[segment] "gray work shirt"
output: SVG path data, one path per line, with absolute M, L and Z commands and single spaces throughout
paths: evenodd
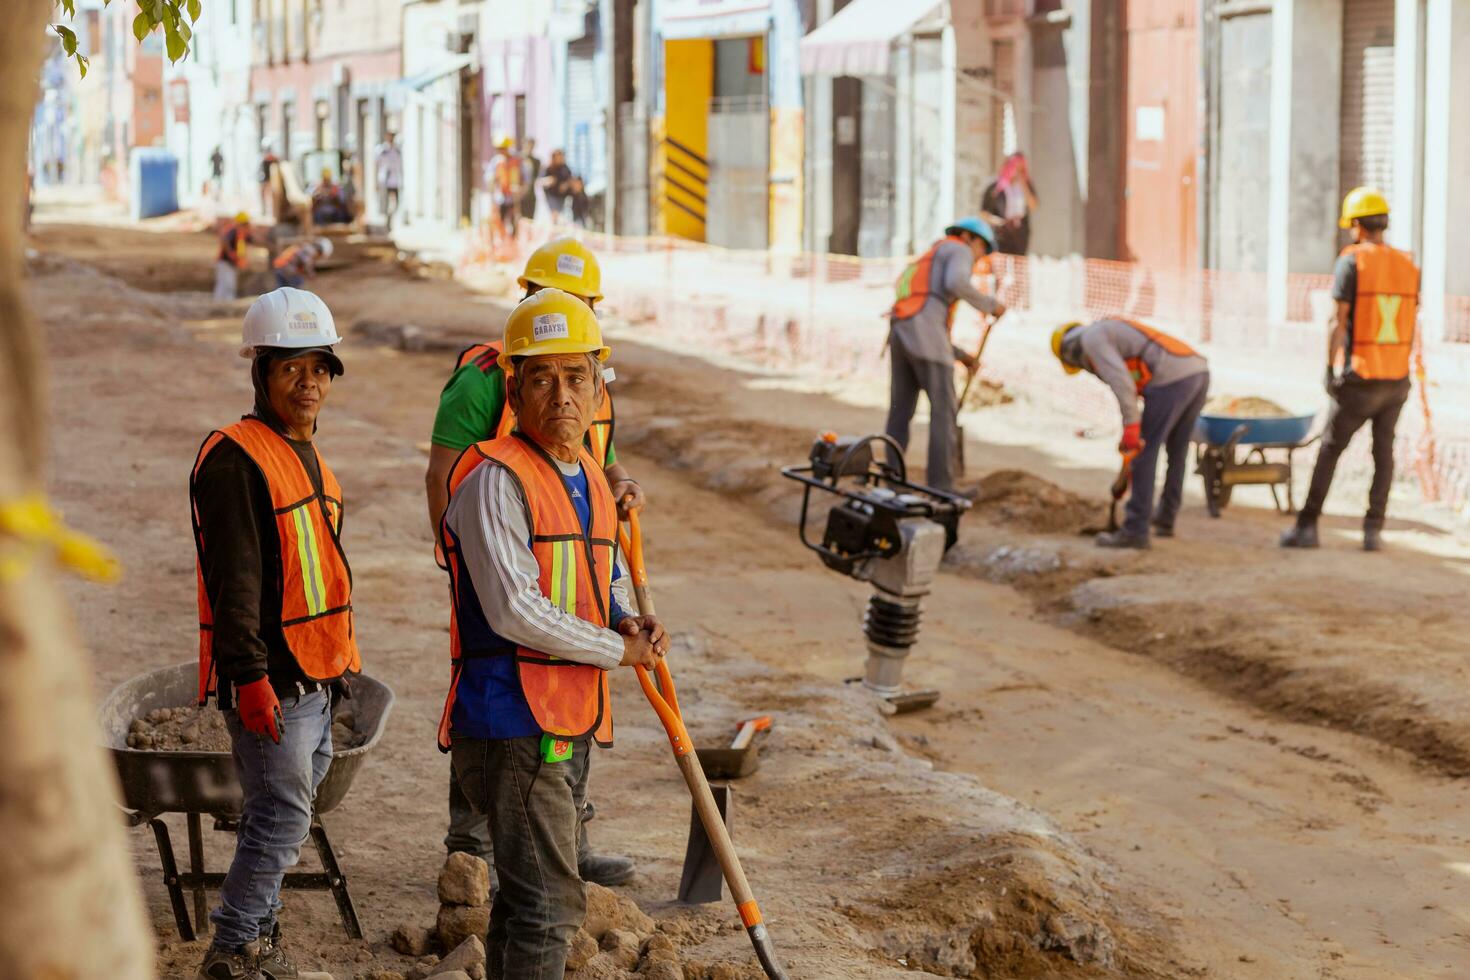
M 507 641 L 549 655 L 606 669 L 620 666 L 624 651 L 623 638 L 612 629 L 605 629 L 560 608 L 542 593 L 539 584 L 540 567 L 531 549 L 529 508 L 518 480 L 505 467 L 492 461 L 476 468 L 461 483 L 449 502 L 445 518 L 458 540 L 459 552 L 489 626 Z M 615 603 L 624 610 L 635 610 L 627 591 L 628 574 L 618 557 L 619 576 L 610 585 Z M 554 460 L 566 476 L 576 476 L 581 465 Z M 588 479 L 601 479 L 600 474 L 591 474 Z
M 1142 332 L 1123 320 L 1104 318 L 1080 328 L 1080 342 L 1086 369 L 1109 385 L 1117 398 L 1125 425 L 1141 421 L 1137 385 L 1126 363 L 1127 359 L 1138 358 L 1147 364 L 1152 375 L 1150 387 L 1161 387 L 1207 371 L 1208 363 L 1202 355 L 1180 356 L 1170 353 Z
M 951 363 L 955 360 L 955 349 L 949 337 L 948 310 L 953 301 L 962 300 L 984 313 L 993 314 L 997 306 L 995 298 L 979 291 L 971 281 L 975 259 L 970 249 L 959 241 L 944 241 L 936 250 L 930 272 L 931 291 L 919 312 L 910 318 L 891 320 L 891 342 L 902 345 L 906 353 L 915 359 Z

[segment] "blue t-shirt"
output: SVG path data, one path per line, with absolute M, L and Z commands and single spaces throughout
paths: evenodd
M 484 739 L 504 739 L 534 736 L 542 734 L 521 689 L 515 657 L 510 655 L 464 658 L 451 717 L 451 731 L 466 737 Z M 586 471 L 580 468 L 575 476 L 560 475 L 567 487 L 584 534 L 590 535 L 591 518 Z M 615 625 L 627 615 L 610 595 L 609 621 Z M 616 563 L 612 573 L 614 581 L 621 575 Z

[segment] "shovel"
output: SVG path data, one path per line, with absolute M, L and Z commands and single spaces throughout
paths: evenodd
M 963 427 L 959 422 L 959 414 L 963 409 L 965 401 L 979 370 L 981 358 L 990 334 L 999 318 L 997 317 L 989 320 L 982 334 L 975 356 L 975 368 L 969 372 L 956 404 L 955 411 L 956 445 L 956 461 L 955 478 L 963 477 L 965 472 L 965 436 Z
M 771 980 L 789 980 L 788 975 L 778 961 L 756 900 L 745 875 L 727 828 L 702 769 L 679 708 L 674 682 L 666 663 L 661 659 L 656 668 L 658 686 L 641 665 L 635 669 L 643 691 L 666 729 L 677 763 L 692 796 L 695 809 L 706 832 L 763 970 Z M 627 531 L 620 530 L 620 542 L 629 563 L 636 599 L 641 615 L 656 615 L 648 590 L 648 579 L 644 561 L 639 518 L 635 511 L 629 514 Z
M 754 773 L 759 767 L 759 752 L 755 737 L 757 733 L 769 730 L 773 721 L 769 714 L 741 721 L 735 736 L 727 748 L 700 748 L 696 754 L 707 778 L 714 779 L 739 779 Z
M 1137 451 L 1123 454 L 1119 470 L 1110 487 L 1110 500 L 1108 520 L 1105 528 L 1099 528 L 1095 525 L 1084 528 L 1081 533 L 1085 535 L 1096 535 L 1105 530 L 1110 533 L 1118 531 L 1120 527 L 1117 517 L 1118 504 L 1127 493 L 1131 482 L 1131 471 L 1134 460 L 1138 454 Z

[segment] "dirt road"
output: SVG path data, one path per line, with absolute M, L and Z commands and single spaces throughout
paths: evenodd
M 1103 556 L 1072 534 L 1033 534 L 989 511 L 969 518 L 949 574 L 941 575 L 909 678 L 945 691 L 937 709 L 887 722 L 837 682 L 860 671 L 862 586 L 825 572 L 795 542 L 792 495 L 773 470 L 803 458 L 812 432 L 876 430 L 876 413 L 633 343 L 629 328 L 618 343 L 619 446 L 653 498 L 646 526 L 662 614 L 691 637 L 675 669 L 688 671 L 685 700 L 709 734 L 751 709 L 779 713 L 765 770 L 737 792 L 737 833 L 777 933 L 802 976 L 880 976 L 923 965 L 946 976 L 1456 977 L 1470 972 L 1464 773 L 1470 738 L 1464 718 L 1464 544 L 1423 530 L 1399 530 L 1394 552 L 1371 559 L 1336 549 L 1283 562 L 1267 547 L 1277 522 L 1238 506 L 1212 524 L 1193 506 L 1177 539 L 1147 555 Z M 55 390 L 53 489 L 73 522 L 116 543 L 130 563 L 130 578 L 112 594 L 78 588 L 82 626 L 97 652 L 100 689 L 192 651 L 192 562 L 182 476 L 203 433 L 249 403 L 242 361 L 232 360 L 239 310 L 209 307 L 207 239 L 54 226 L 38 233 L 39 246 L 180 294 L 138 292 L 56 259 L 36 263 L 34 299 L 47 314 Z M 381 269 L 334 272 L 318 282 L 353 345 L 348 371 L 324 417 L 323 445 L 349 489 L 348 533 L 371 669 L 399 688 L 392 735 L 369 763 L 337 821 L 373 947 L 337 941 L 327 901 L 294 901 L 289 913 L 339 976 L 392 960 L 380 940 L 396 923 L 431 918 L 445 766 L 431 747 L 444 634 L 442 583 L 427 556 L 421 450 L 446 357 L 367 345 L 413 323 L 419 343 L 498 330 L 500 307 L 450 284 L 410 280 Z M 599 839 L 636 855 L 645 871 L 631 893 L 658 917 L 690 921 L 687 956 L 708 962 L 745 956 L 724 907 L 688 912 L 669 907 L 687 816 L 660 736 L 627 683 L 621 684 L 620 750 L 598 760 Z M 1106 485 L 1104 473 L 1064 471 L 1034 450 L 973 444 L 970 460 L 1033 471 L 1079 492 Z M 198 948 L 162 943 L 165 976 L 190 969 Z M 157 859 L 140 835 L 134 852 L 145 875 L 156 875 Z M 156 922 L 168 934 L 160 888 L 149 880 Z M 1057 824 L 984 789 L 1035 806 Z

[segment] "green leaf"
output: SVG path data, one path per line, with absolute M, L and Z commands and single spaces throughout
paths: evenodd
M 132 32 L 137 41 L 142 42 L 152 30 L 153 26 L 147 14 L 140 12 L 134 19 L 132 26 Z
M 75 19 L 75 0 L 58 0 L 62 9 L 69 18 Z
M 176 25 L 176 30 L 180 37 L 187 43 L 192 38 L 192 32 L 189 26 L 183 20 L 179 20 Z
M 85 56 L 79 54 L 75 57 L 78 63 L 81 78 L 85 78 L 89 67 L 89 59 Z
M 178 62 L 188 51 L 187 43 L 176 30 L 169 28 L 165 32 L 168 55 L 171 62 Z
M 67 56 L 75 56 L 77 47 L 77 38 L 73 31 L 61 25 L 53 25 L 53 29 L 61 40 L 65 52 Z
M 192 22 L 196 22 L 201 14 L 201 0 L 187 0 L 187 10 L 189 18 Z

